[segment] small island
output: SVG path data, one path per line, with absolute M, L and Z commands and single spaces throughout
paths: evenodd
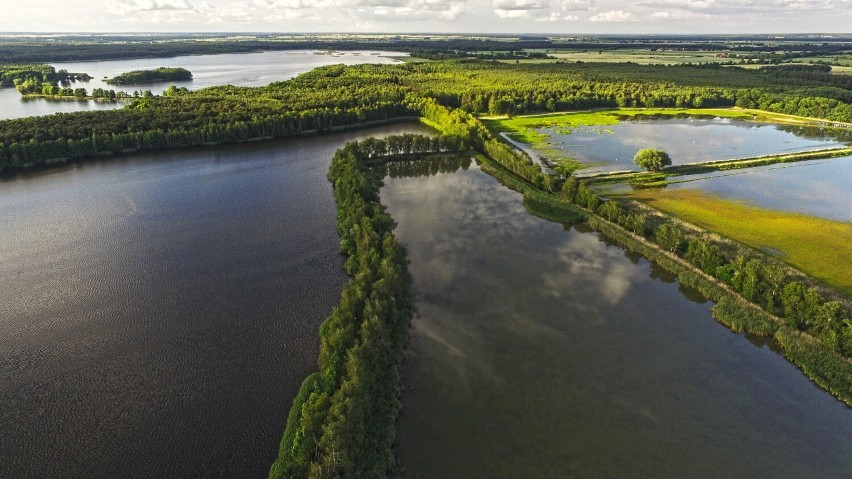
M 124 73 L 110 79 L 105 80 L 105 83 L 119 85 L 142 84 L 152 83 L 174 81 L 183 81 L 192 80 L 193 76 L 191 72 L 183 68 L 177 67 L 162 67 L 152 70 L 137 70 Z

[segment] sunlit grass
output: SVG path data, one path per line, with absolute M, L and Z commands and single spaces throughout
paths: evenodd
M 840 289 L 848 294 L 852 294 L 852 223 L 835 221 L 808 216 L 803 214 L 763 209 L 744 202 L 730 200 L 695 190 L 638 190 L 628 195 L 658 209 L 717 233 L 758 249 L 770 248 L 783 254 L 782 260 L 815 278 Z

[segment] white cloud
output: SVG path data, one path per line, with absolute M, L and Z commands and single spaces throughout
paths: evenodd
M 590 10 L 594 8 L 594 0 L 563 0 L 555 2 L 562 11 L 567 11 Z
M 575 21 L 579 19 L 579 17 L 574 15 L 563 15 L 557 12 L 551 12 L 549 16 L 543 17 L 539 17 L 534 20 L 544 22 L 569 21 Z
M 539 21 L 552 21 L 576 19 L 576 16 L 570 15 L 565 12 L 580 10 L 588 10 L 593 8 L 594 0 L 493 0 L 492 4 L 495 13 L 498 17 L 506 19 L 529 18 Z
M 501 18 L 518 18 L 545 15 L 549 14 L 549 0 L 495 0 L 493 3 L 495 13 Z
M 705 11 L 713 14 L 724 15 L 748 12 L 770 13 L 781 12 L 807 12 L 831 10 L 840 10 L 848 8 L 849 0 L 645 0 L 637 3 L 637 5 L 646 7 L 696 11 Z
M 440 0 L 350 0 L 342 2 L 342 6 L 350 6 L 355 7 L 353 13 L 363 19 L 394 22 L 403 21 L 426 21 L 433 20 L 454 21 L 467 10 L 466 2 L 462 1 Z
M 611 10 L 594 15 L 589 19 L 591 22 L 608 23 L 620 23 L 636 21 L 637 19 L 636 15 L 631 12 L 626 12 L 623 10 Z
M 641 30 L 646 33 L 768 33 L 819 32 L 852 33 L 852 0 L 632 0 L 407 0 L 26 0 L 21 2 L 5 1 L 0 23 L 0 31 L 265 31 L 298 32 L 336 31 L 477 32 L 489 31 L 507 33 L 526 31 L 566 33 L 568 20 L 572 33 L 624 33 Z M 653 20 L 639 27 L 631 23 L 618 22 Z
M 146 12 L 172 10 L 191 10 L 194 8 L 185 0 L 107 0 L 107 6 L 110 12 L 119 15 L 124 15 L 137 12 Z
M 710 17 L 706 14 L 688 11 L 656 11 L 651 14 L 651 18 L 659 20 L 669 20 L 673 21 L 692 20 Z

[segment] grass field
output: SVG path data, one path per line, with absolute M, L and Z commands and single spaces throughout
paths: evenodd
M 602 63 L 623 63 L 630 62 L 644 65 L 653 64 L 667 65 L 736 62 L 733 66 L 745 68 L 758 68 L 771 65 L 770 63 L 762 64 L 739 64 L 740 58 L 733 58 L 724 55 L 732 53 L 723 51 L 696 51 L 629 49 L 599 50 L 592 49 L 584 50 L 562 49 L 526 49 L 527 52 L 544 53 L 554 58 L 543 59 L 499 60 L 505 63 L 544 63 L 567 62 Z M 829 55 L 821 56 L 795 58 L 789 62 L 810 64 L 823 63 L 832 63 L 832 73 L 841 74 L 852 74 L 852 55 Z
M 689 222 L 755 248 L 777 250 L 783 254 L 782 260 L 811 276 L 852 295 L 852 223 L 835 221 L 794 213 L 762 209 L 743 202 L 730 200 L 695 190 L 637 190 L 628 196 Z
M 631 62 L 639 64 L 663 64 L 668 65 L 692 63 L 726 62 L 732 59 L 719 56 L 724 52 L 718 51 L 710 51 L 696 52 L 672 50 L 661 50 L 653 51 L 646 49 L 586 50 L 587 51 L 577 50 L 530 49 L 525 51 L 546 54 L 556 59 L 540 59 L 520 60 L 519 63 L 544 63 L 560 61 L 565 62 L 603 62 L 614 63 Z M 514 64 L 515 60 L 506 60 L 506 61 Z

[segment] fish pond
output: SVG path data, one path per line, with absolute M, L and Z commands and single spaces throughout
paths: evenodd
M 520 195 L 507 189 L 467 161 L 456 170 L 419 167 L 406 176 L 400 167 L 386 178 L 381 197 L 398 224 L 396 235 L 407 245 L 415 287 L 417 310 L 403 372 L 403 403 L 397 430 L 397 454 L 401 462 L 399 476 L 409 478 L 717 477 L 844 478 L 852 469 L 852 410 L 815 386 L 765 340 L 733 333 L 710 318 L 710 303 L 661 269 L 583 227 L 566 227 L 531 216 L 523 207 Z
M 695 190 L 746 203 L 764 209 L 801 213 L 811 216 L 852 223 L 852 156 L 824 159 L 754 167 L 744 169 L 668 177 L 664 190 Z M 604 194 L 628 194 L 633 190 L 629 185 L 621 184 L 595 186 Z
M 620 116 L 618 111 L 601 113 L 531 117 L 521 117 L 500 122 L 502 131 L 515 132 L 512 136 L 529 144 L 533 153 L 555 161 L 570 160 L 579 166 L 581 175 L 640 169 L 631 162 L 639 149 L 652 148 L 667 151 L 675 165 L 726 159 L 742 158 L 846 146 L 851 132 L 840 129 L 786 125 L 756 122 L 745 119 L 743 114 L 723 112 L 733 117 L 645 115 Z

